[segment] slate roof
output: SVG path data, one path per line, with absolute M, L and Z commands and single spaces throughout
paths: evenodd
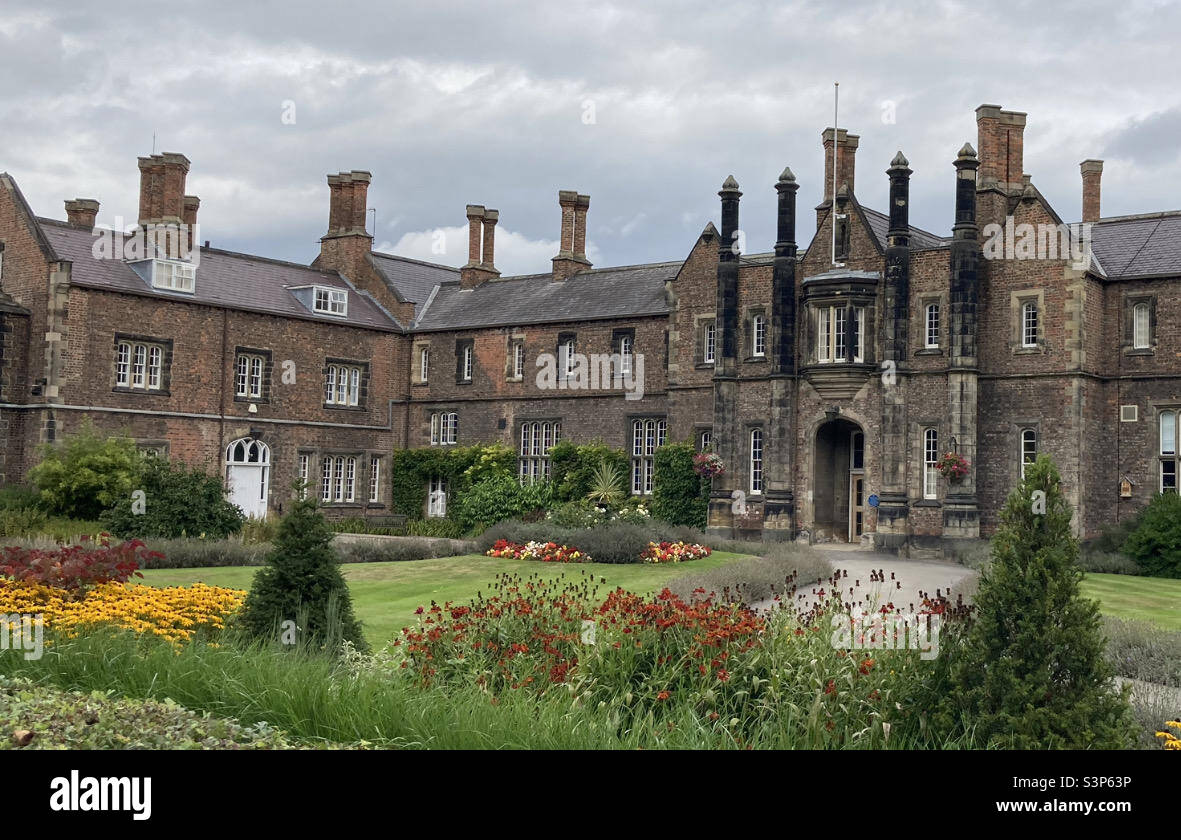
M 440 285 L 414 325 L 415 330 L 425 331 L 504 326 L 529 323 L 569 322 L 669 314 L 665 295 L 665 283 L 677 275 L 684 261 L 667 262 L 581 271 L 563 281 L 554 281 L 550 273 L 490 280 L 470 290 L 461 290 L 457 281 Z
M 1181 211 L 1102 219 L 1092 225 L 1091 232 L 1091 247 L 1101 273 L 1109 279 L 1129 279 L 1181 275 Z
M 910 241 L 910 249 L 915 250 L 920 250 L 940 248 L 948 245 L 951 240 L 909 225 Z M 861 207 L 871 231 L 883 249 L 887 243 L 889 224 L 889 215 L 863 206 Z
M 452 281 L 457 281 L 459 277 L 459 269 L 379 252 L 371 252 L 371 262 L 385 280 L 397 293 L 401 298 L 415 304 L 415 318 L 419 317 L 435 286 Z
M 317 269 L 302 265 L 216 249 L 200 248 L 194 295 L 155 289 L 122 260 L 94 258 L 92 250 L 96 238 L 90 230 L 53 219 L 37 218 L 40 228 L 59 259 L 72 261 L 71 282 L 79 286 L 311 320 L 392 331 L 401 329 L 397 321 L 368 294 L 357 290 L 337 272 Z M 341 317 L 313 312 L 297 300 L 290 288 L 313 284 L 348 290 L 347 316 Z

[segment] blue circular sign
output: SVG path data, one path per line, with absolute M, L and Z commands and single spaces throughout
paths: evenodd
M 876 493 L 868 495 L 867 501 L 870 506 L 875 508 L 879 506 L 879 497 Z

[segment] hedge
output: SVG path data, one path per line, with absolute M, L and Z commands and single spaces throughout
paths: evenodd
M 615 466 L 619 474 L 625 478 L 625 486 L 631 471 L 630 458 L 625 451 L 612 449 L 600 440 L 585 444 L 575 444 L 569 441 L 560 441 L 551 448 L 549 452 L 554 498 L 555 502 L 567 502 L 585 499 L 592 486 L 594 472 L 603 460 Z
M 685 525 L 704 530 L 707 523 L 709 482 L 698 475 L 694 469 L 693 459 L 696 452 L 694 446 L 687 442 L 666 444 L 656 449 L 654 457 L 654 488 L 651 511 L 654 517 L 676 525 Z

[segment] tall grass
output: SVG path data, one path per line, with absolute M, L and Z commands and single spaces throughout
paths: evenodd
M 580 707 L 572 696 L 556 691 L 539 696 L 524 692 L 507 692 L 495 700 L 476 688 L 453 685 L 422 689 L 394 671 L 378 667 L 350 667 L 350 662 L 309 652 L 223 643 L 222 648 L 195 643 L 177 650 L 165 644 L 140 641 L 126 634 L 98 632 L 74 639 L 57 639 L 39 660 L 26 661 L 16 652 L 0 652 L 0 671 L 76 691 L 110 691 L 133 698 L 172 699 L 187 708 L 252 724 L 264 722 L 302 740 L 370 744 L 378 747 L 452 749 L 653 749 L 657 748 L 762 749 L 810 748 L 825 742 L 814 710 L 805 705 L 785 707 L 777 717 L 767 721 L 738 741 L 687 703 L 664 711 L 658 720 L 651 712 L 621 727 L 606 709 Z M 966 739 L 919 743 L 899 733 L 886 742 L 879 731 L 870 731 L 864 738 L 852 740 L 850 748 L 951 748 L 971 746 Z

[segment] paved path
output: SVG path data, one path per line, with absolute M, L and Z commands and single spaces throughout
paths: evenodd
M 934 595 L 937 589 L 946 594 L 951 587 L 976 574 L 974 570 L 955 564 L 911 560 L 900 558 L 893 554 L 855 548 L 817 547 L 816 550 L 832 563 L 833 569 L 848 573 L 841 580 L 843 596 L 846 602 L 850 601 L 849 587 L 854 588 L 853 601 L 861 600 L 864 606 L 880 605 L 890 602 L 904 611 L 912 602 L 917 607 L 921 600 L 920 591 Z M 870 581 L 871 573 L 879 569 L 883 570 L 885 580 L 881 582 Z M 767 601 L 753 605 L 757 608 L 769 608 L 773 602 Z M 810 595 L 811 586 L 799 594 Z M 806 601 L 810 604 L 815 599 L 808 597 Z

